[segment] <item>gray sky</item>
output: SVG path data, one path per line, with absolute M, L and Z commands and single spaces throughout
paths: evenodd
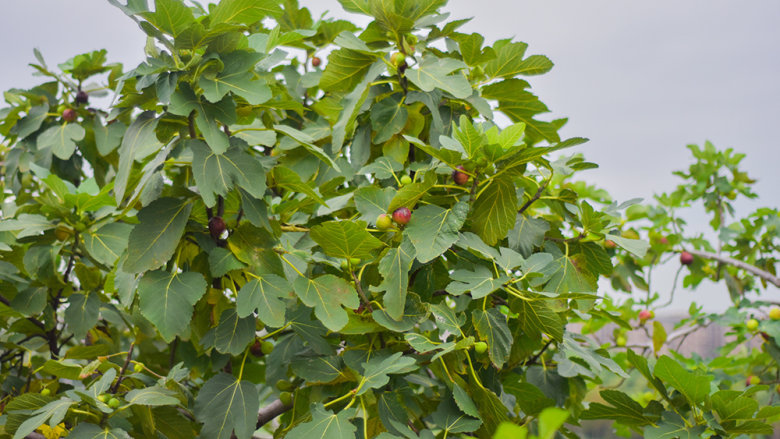
M 738 2 L 731 0 L 658 0 L 651 2 L 632 2 L 612 0 L 520 2 L 516 0 L 451 0 L 447 8 L 453 18 L 475 17 L 463 30 L 483 34 L 488 41 L 511 37 L 529 44 L 528 53 L 546 54 L 556 65 L 547 75 L 529 78 L 534 92 L 550 107 L 553 116 L 571 118 L 561 134 L 565 137 L 582 136 L 592 140 L 579 148 L 589 161 L 599 163 L 600 169 L 586 172 L 582 177 L 608 190 L 618 201 L 636 197 L 650 198 L 653 193 L 672 190 L 678 181 L 670 172 L 689 166 L 687 144 L 710 140 L 719 148 L 731 147 L 748 155 L 743 164 L 751 176 L 759 180 L 756 188 L 761 200 L 737 204 L 743 214 L 760 205 L 777 206 L 780 199 L 780 146 L 773 132 L 780 122 L 780 28 L 776 23 L 780 13 L 780 2 L 769 0 Z M 0 90 L 33 85 L 39 78 L 31 77 L 32 48 L 39 47 L 50 66 L 58 64 L 75 54 L 107 47 L 109 60 L 123 62 L 128 69 L 142 60 L 145 35 L 120 11 L 102 0 L 25 0 L 6 3 L 0 18 L 0 33 L 5 59 L 0 77 Z M 702 288 L 695 295 L 713 311 L 727 304 L 725 287 Z M 335 16 L 345 16 L 336 0 L 298 0 L 316 15 L 327 9 Z M 705 231 L 704 217 L 693 211 L 689 224 Z M 672 280 L 666 273 L 658 278 L 659 285 Z M 702 300 L 702 294 L 717 296 L 718 300 Z M 675 308 L 686 309 L 688 301 L 681 300 Z

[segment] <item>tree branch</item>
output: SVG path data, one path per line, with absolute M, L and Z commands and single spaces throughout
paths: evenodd
M 688 252 L 694 255 L 702 258 L 714 260 L 721 263 L 731 265 L 744 270 L 763 279 L 779 288 L 780 288 L 780 278 L 771 274 L 752 265 L 732 258 L 704 251 L 689 249 Z
M 278 416 L 291 409 L 293 405 L 285 405 L 281 400 L 277 399 L 270 404 L 264 407 L 259 411 L 256 425 L 256 429 L 261 427 L 272 420 Z
M 256 429 L 258 429 L 278 416 L 291 409 L 293 405 L 285 405 L 278 399 L 259 410 L 257 420 Z M 233 433 L 230 438 L 232 439 L 236 438 L 235 433 Z
M 115 394 L 119 388 L 124 378 L 124 374 L 128 367 L 130 363 L 134 348 L 136 342 L 132 342 L 130 346 L 124 363 L 120 370 L 116 381 L 113 386 L 109 389 L 110 393 Z
M 550 180 L 546 180 L 545 183 L 540 186 L 534 196 L 529 199 L 518 211 L 518 214 L 522 214 L 526 210 L 536 201 L 540 198 L 543 192 L 548 185 Z
M 354 272 L 351 272 L 351 275 L 355 283 L 356 289 L 360 296 L 363 301 L 363 304 L 369 312 L 373 312 L 373 310 L 370 302 L 362 288 L 360 280 Z

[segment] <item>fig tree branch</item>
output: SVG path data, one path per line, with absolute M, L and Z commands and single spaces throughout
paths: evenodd
M 259 410 L 257 420 L 256 429 L 260 428 L 264 425 L 292 408 L 292 405 L 285 405 L 281 400 L 277 399 Z M 231 434 L 231 439 L 236 438 L 235 434 Z
M 745 262 L 728 257 L 709 252 L 691 249 L 686 251 L 694 255 L 702 258 L 714 260 L 721 263 L 731 265 L 744 270 L 763 279 L 779 288 L 780 288 L 780 278 L 770 273 Z
M 543 192 L 551 180 L 549 179 L 544 182 L 544 184 L 540 185 L 537 191 L 533 197 L 532 197 L 518 210 L 518 214 L 521 214 L 528 208 L 536 201 L 540 198 Z
M 293 405 L 285 405 L 281 400 L 277 399 L 268 405 L 259 410 L 256 426 L 257 429 L 261 427 L 272 420 L 278 416 L 291 409 Z
M 136 342 L 131 342 L 124 364 L 121 368 L 116 381 L 110 389 L 110 393 L 115 394 L 119 388 L 124 378 L 124 374 L 126 371 L 130 363 L 134 348 Z

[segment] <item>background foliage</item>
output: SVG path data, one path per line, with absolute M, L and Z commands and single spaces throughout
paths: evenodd
M 756 293 L 780 284 L 775 274 L 779 211 L 767 207 L 735 221 L 732 199 L 753 196 L 751 179 L 738 166 L 743 156 L 711 145 L 689 146 L 695 159 L 676 192 L 659 195 L 653 205 L 613 202 L 607 193 L 577 180 L 577 173 L 597 166 L 565 149 L 586 142 L 583 138 L 560 139 L 558 131 L 567 120 L 539 117 L 549 111 L 525 78 L 551 70 L 551 60 L 528 52 L 527 44 L 504 39 L 487 46 L 482 36 L 457 32 L 465 20 L 448 20 L 443 1 L 341 0 L 345 10 L 374 17 L 364 30 L 347 21 L 313 17 L 294 0 L 224 0 L 207 8 L 178 0 L 112 1 L 148 35 L 147 61 L 131 70 L 108 62 L 105 50 L 82 54 L 52 69 L 37 51 L 34 67 L 47 81 L 32 89 L 6 91 L 0 122 L 3 136 L 3 219 L 0 223 L 1 435 L 9 437 L 85 437 L 248 438 L 252 436 L 352 438 L 517 437 L 577 437 L 590 420 L 612 420 L 617 434 L 664 438 L 771 434 L 780 411 L 773 401 L 778 377 L 780 319 Z M 638 311 L 663 307 L 651 282 L 652 269 L 685 249 L 696 257 L 679 269 L 684 287 L 693 288 L 707 278 L 726 283 L 734 305 L 723 315 L 706 315 L 693 306 L 672 331 Z M 713 324 L 727 327 L 732 340 L 713 358 L 680 355 L 678 347 L 692 331 Z M 688 233 L 679 210 L 699 202 L 710 215 L 715 238 Z M 409 208 L 411 220 L 385 224 L 379 217 Z M 629 331 L 647 333 L 648 344 L 626 346 Z M 613 327 L 613 341 L 600 345 L 592 334 Z M 609 281 L 616 293 L 600 293 Z

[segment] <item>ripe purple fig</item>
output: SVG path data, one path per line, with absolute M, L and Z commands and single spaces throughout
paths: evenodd
M 215 239 L 219 239 L 222 235 L 226 229 L 226 224 L 224 220 L 220 216 L 216 216 L 209 219 L 208 226 L 211 236 Z
M 77 117 L 77 113 L 75 109 L 67 108 L 62 112 L 62 116 L 63 120 L 67 122 L 71 122 L 75 121 Z
M 396 223 L 404 225 L 409 223 L 411 216 L 411 211 L 406 207 L 400 207 L 393 212 L 392 217 Z
M 463 172 L 464 168 L 463 166 L 458 166 L 457 169 L 452 172 L 452 177 L 454 181 L 457 185 L 465 185 L 468 181 L 470 177 L 469 176 L 469 175 Z
M 82 90 L 79 90 L 76 95 L 75 98 L 75 102 L 78 104 L 85 104 L 87 103 L 89 98 L 87 93 Z
M 693 263 L 694 257 L 692 254 L 686 251 L 682 251 L 680 255 L 680 260 L 681 264 L 685 265 L 689 265 Z

